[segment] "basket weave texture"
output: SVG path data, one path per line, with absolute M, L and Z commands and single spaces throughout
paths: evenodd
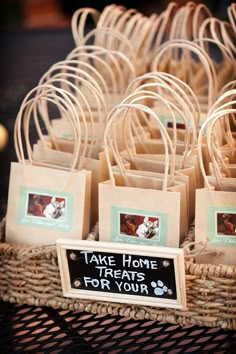
M 143 319 L 161 321 L 173 324 L 187 325 L 191 324 L 210 327 L 218 327 L 236 330 L 236 266 L 200 264 L 194 263 L 193 259 L 185 262 L 187 300 L 187 311 L 180 310 L 115 303 L 90 301 L 87 300 L 67 298 L 63 297 L 57 257 L 56 246 L 30 247 L 0 243 L 0 300 L 7 302 L 64 309 L 84 311 L 95 314 L 104 314 L 117 315 L 127 317 L 134 319 Z M 187 244 L 193 240 L 194 235 L 194 231 L 192 228 L 186 237 L 185 244 Z

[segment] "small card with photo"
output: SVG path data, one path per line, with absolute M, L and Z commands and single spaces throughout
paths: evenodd
M 214 218 L 215 232 L 212 236 L 213 236 L 211 240 L 209 241 L 213 244 L 218 244 L 222 246 L 228 245 L 229 247 L 234 246 L 236 246 L 236 208 L 226 208 L 222 211 L 222 207 L 219 211 L 218 208 L 209 208 L 209 219 Z
M 199 189 L 196 193 L 196 208 L 195 231 L 195 240 L 197 245 L 201 242 L 207 243 L 207 254 L 197 256 L 196 259 L 199 263 L 222 264 L 231 265 L 236 265 L 236 201 L 234 192 L 216 191 L 212 191 L 204 189 Z
M 111 218 L 113 227 L 111 230 L 111 241 L 116 242 L 128 243 L 135 244 L 144 244 L 166 246 L 167 241 L 166 240 L 167 215 L 163 213 L 159 213 L 152 211 L 147 211 L 135 209 L 128 209 L 111 206 Z
M 54 192 L 49 190 L 33 188 L 28 188 L 21 185 L 19 195 L 18 218 L 17 217 L 18 224 L 29 226 L 36 226 L 49 229 L 59 230 L 70 231 L 72 226 L 72 210 L 73 196 L 68 193 L 64 193 Z

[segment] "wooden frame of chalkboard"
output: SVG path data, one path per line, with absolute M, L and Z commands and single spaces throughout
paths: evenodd
M 171 308 L 186 309 L 185 271 L 184 268 L 184 255 L 182 249 L 156 246 L 130 245 L 118 243 L 95 241 L 58 239 L 57 242 L 57 250 L 63 295 L 64 297 L 78 298 L 99 301 L 114 302 Z

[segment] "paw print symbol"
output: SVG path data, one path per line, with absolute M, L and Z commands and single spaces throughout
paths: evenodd
M 167 295 L 172 295 L 172 293 L 173 293 L 171 289 L 168 289 L 168 287 L 164 285 L 164 283 L 160 280 L 156 281 L 158 282 L 153 281 L 152 280 L 151 285 L 154 289 L 154 294 L 158 296 L 162 296 L 165 293 L 169 294 Z

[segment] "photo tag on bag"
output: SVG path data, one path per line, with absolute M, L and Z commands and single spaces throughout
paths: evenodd
M 90 241 L 81 241 L 57 239 L 57 250 L 63 294 L 66 297 L 124 303 L 170 308 L 185 309 L 186 305 L 185 273 L 184 268 L 184 258 L 183 249 L 160 247 L 152 247 L 137 245 L 133 246 L 131 250 L 123 244 L 113 244 L 104 242 Z
M 204 263 L 219 264 L 236 265 L 236 211 L 235 192 L 225 191 L 210 191 L 206 189 L 196 190 L 196 205 L 198 206 L 196 209 L 195 232 L 195 242 L 207 242 L 208 248 L 219 253 L 217 255 L 215 252 L 204 255 L 201 254 L 196 257 L 197 262 Z
M 146 210 L 130 209 L 120 208 L 112 205 L 111 210 L 111 223 L 113 226 L 111 229 L 111 241 L 115 242 L 119 242 L 133 244 L 140 244 L 166 246 L 167 244 L 166 230 L 167 228 L 167 214 L 163 213 L 158 213 L 154 211 L 150 212 Z
M 209 244 L 218 246 L 227 247 L 236 247 L 236 207 L 208 207 L 208 230 Z
M 7 215 L 6 222 L 6 238 L 8 243 L 17 244 L 25 244 L 31 246 L 37 246 L 51 244 L 55 244 L 57 237 L 80 239 L 85 238 L 89 231 L 90 227 L 89 213 L 90 207 L 91 179 L 91 172 L 82 170 L 73 172 L 60 170 L 41 166 L 28 165 L 13 162 L 11 165 L 11 170 L 9 186 Z
M 180 194 L 177 192 L 172 192 L 153 189 L 137 188 L 122 186 L 113 186 L 110 181 L 103 182 L 99 183 L 99 240 L 106 242 L 119 242 L 133 244 L 141 244 L 150 246 L 155 245 L 173 247 L 179 247 L 180 241 L 180 209 L 181 211 Z M 144 181 L 145 177 L 141 177 L 142 181 Z M 149 185 L 152 183 L 149 180 Z
M 32 226 L 56 230 L 71 231 L 72 227 L 73 198 L 72 194 L 68 193 L 54 192 L 51 190 L 32 188 L 21 186 L 20 189 L 19 196 L 18 213 L 17 220 L 18 224 L 27 226 Z

